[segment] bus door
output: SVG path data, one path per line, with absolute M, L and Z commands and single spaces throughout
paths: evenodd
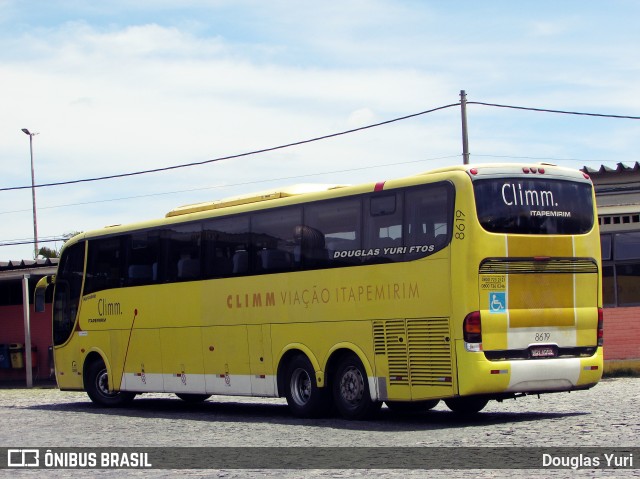
M 203 329 L 202 341 L 204 353 L 204 367 L 206 387 L 206 392 L 210 394 L 235 395 L 251 395 L 248 335 L 246 325 L 225 325 L 223 326 L 212 326 Z
M 270 345 L 271 341 L 271 334 L 270 325 L 248 325 L 247 329 L 249 349 L 249 359 L 251 390 L 251 394 L 255 396 L 274 396 L 276 391 L 275 377 L 273 373 L 271 351 Z

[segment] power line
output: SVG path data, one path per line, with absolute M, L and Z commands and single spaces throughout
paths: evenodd
M 0 188 L 0 191 L 8 191 L 66 185 L 127 177 L 160 172 L 201 165 L 232 159 L 270 152 L 291 147 L 345 135 L 419 116 L 460 105 L 455 103 L 408 115 L 361 127 L 308 139 L 286 144 L 243 153 L 196 162 L 133 172 L 97 177 L 34 185 Z
M 227 188 L 279 181 L 313 177 L 339 173 L 342 173 L 394 166 L 446 159 L 459 157 L 459 154 L 416 160 L 374 165 L 370 165 L 363 167 L 329 171 L 292 176 L 257 180 L 246 182 L 219 185 L 166 192 L 161 192 L 148 194 L 83 202 L 39 207 L 39 210 L 52 209 L 103 203 L 161 196 L 222 188 Z M 28 212 L 32 209 L 24 209 L 22 210 L 0 211 L 0 215 Z
M 228 188 L 287 180 L 320 176 L 379 168 L 447 159 L 460 157 L 458 154 L 444 156 L 428 158 L 419 160 L 373 165 L 369 165 L 365 167 L 337 170 L 313 173 L 308 174 L 258 180 L 253 181 L 218 185 L 187 189 L 153 193 L 148 194 L 114 198 L 83 202 L 38 207 L 39 210 L 53 209 L 113 202 L 170 195 L 200 191 Z M 474 153 L 470 156 L 479 157 L 519 159 L 562 162 L 569 161 L 587 163 L 601 163 L 601 160 L 589 160 L 577 158 L 537 157 L 527 156 L 480 154 Z M 22 213 L 31 211 L 31 209 L 23 209 L 19 210 L 0 211 L 0 215 Z
M 368 169 L 417 163 L 428 161 L 433 161 L 458 157 L 460 155 L 456 154 L 439 157 L 434 157 L 425 159 L 375 165 L 370 165 L 366 167 L 347 169 L 293 176 L 260 180 L 240 183 L 193 189 L 170 192 L 165 192 L 146 195 L 143 195 L 81 203 L 60 205 L 42 208 L 41 209 L 66 207 L 83 205 L 107 202 L 164 195 L 211 189 L 232 187 L 276 181 L 309 177 Z M 30 244 L 34 244 L 34 240 L 19 238 L 21 239 L 4 240 L 0 240 L 0 246 L 9 246 Z M 62 237 L 58 236 L 46 237 L 51 239 L 38 240 L 41 242 L 48 242 L 63 241 L 69 238 L 66 236 Z M 21 212 L 31 210 L 15 210 L 17 211 L 0 212 L 0 215 L 5 214 Z
M 23 245 L 34 244 L 35 242 L 33 239 L 31 240 L 18 241 L 8 240 L 5 242 L 0 243 L 0 246 L 12 246 Z M 49 243 L 54 242 L 65 241 L 69 238 L 61 237 L 60 238 L 46 239 L 38 239 L 38 243 Z
M 0 239 L 0 242 L 19 242 L 32 241 L 33 243 L 33 237 L 28 237 L 24 238 L 2 239 Z M 61 237 L 69 238 L 71 236 L 68 234 L 55 234 L 57 235 L 53 235 L 43 236 L 43 240 L 45 240 L 50 241 L 48 240 L 54 241 Z
M 101 200 L 88 202 L 58 205 L 40 208 L 41 209 L 50 209 L 109 202 L 151 197 L 222 188 L 226 188 L 277 181 L 311 177 L 339 173 L 358 171 L 366 169 L 378 168 L 446 159 L 459 157 L 459 154 L 435 157 L 425 159 L 375 165 L 369 165 L 365 167 L 339 170 L 276 178 L 267 179 L 208 187 L 157 193 Z M 575 158 L 538 157 L 506 155 L 475 154 L 471 156 L 494 158 L 506 158 L 517 159 L 557 161 L 601 162 L 599 160 L 587 160 Z M 34 240 L 32 240 L 26 239 L 0 240 L 0 246 L 12 246 L 19 245 L 34 244 Z M 39 242 L 52 242 L 65 241 L 69 237 L 52 236 L 51 239 L 39 239 Z M 0 212 L 0 215 L 5 214 L 24 212 L 29 210 L 17 210 L 11 211 Z
M 0 188 L 0 192 L 36 188 L 50 187 L 128 177 L 167 171 L 201 165 L 265 153 L 327 139 L 349 134 L 385 125 L 453 107 L 460 106 L 459 102 L 419 112 L 361 127 L 290 143 L 268 148 L 196 162 L 176 165 L 172 166 L 104 176 L 33 185 Z M 571 111 L 500 104 L 484 102 L 466 101 L 467 105 L 471 104 L 501 108 L 550 113 L 608 118 L 640 120 L 640 116 L 631 116 Z
M 627 119 L 640 120 L 640 116 L 630 116 L 609 114 L 589 113 L 585 112 L 567 111 L 550 109 L 527 107 L 508 105 L 480 102 L 467 101 L 467 105 L 472 104 L 502 108 L 521 110 L 540 112 L 562 114 L 584 116 L 599 117 L 608 118 Z

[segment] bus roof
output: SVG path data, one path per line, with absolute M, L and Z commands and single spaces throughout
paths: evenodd
M 181 206 L 169 211 L 165 217 L 172 217 L 192 213 L 224 208 L 241 205 L 306 194 L 335 189 L 344 187 L 350 185 L 332 184 L 298 184 L 296 185 L 257 192 L 250 193 L 245 195 L 236 196 L 223 199 Z
M 570 180 L 585 182 L 591 182 L 590 177 L 586 174 L 577 169 L 564 167 L 549 163 L 487 163 L 483 164 L 459 165 L 450 166 L 428 171 L 421 174 L 426 175 L 456 171 L 464 171 L 468 173 L 472 179 L 486 178 L 491 177 L 495 178 L 515 175 L 520 176 L 536 175 L 537 176 L 552 175 L 556 178 L 562 178 Z
M 167 213 L 165 217 L 171 217 L 200 212 L 272 200 L 282 198 L 326 191 L 351 186 L 346 184 L 313 184 L 305 183 L 245 194 L 207 202 L 186 205 L 175 208 Z M 540 163 L 527 166 L 519 164 L 492 163 L 494 164 L 462 165 L 454 165 L 424 172 L 420 175 L 428 175 L 447 172 L 464 171 L 474 175 L 482 176 L 522 174 L 526 167 L 532 172 L 537 171 L 543 173 L 545 168 L 549 169 L 554 175 L 568 177 L 572 179 L 585 180 L 584 174 L 578 170 L 560 167 L 547 163 Z
M 366 183 L 357 185 L 337 184 L 300 184 L 277 188 L 206 202 L 181 206 L 170 211 L 164 216 L 171 222 L 181 222 L 187 220 L 188 215 L 217 211 L 224 214 L 223 209 L 254 204 L 256 208 L 261 209 L 263 204 L 277 199 L 294 200 L 309 195 L 315 197 L 314 193 L 320 193 L 344 189 L 346 194 L 355 194 L 370 191 L 379 191 L 389 186 L 406 185 L 421 181 L 419 177 L 430 176 L 440 176 L 445 177 L 449 174 L 458 174 L 463 173 L 473 180 L 484 178 L 494 178 L 514 176 L 528 176 L 535 171 L 535 177 L 551 177 L 584 182 L 590 182 L 589 176 L 576 169 L 572 169 L 544 163 L 494 163 L 490 164 L 454 165 L 424 172 L 411 176 L 387 180 L 376 183 Z M 67 241 L 68 246 L 84 239 L 159 226 L 167 219 L 157 218 L 125 225 L 114 225 L 99 229 L 81 233 Z

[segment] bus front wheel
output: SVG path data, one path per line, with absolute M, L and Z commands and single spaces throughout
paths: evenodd
M 326 414 L 331 406 L 331 399 L 326 388 L 319 388 L 316 382 L 315 371 L 311 363 L 307 357 L 303 355 L 299 355 L 294 357 L 287 368 L 285 396 L 290 409 L 295 416 L 305 418 L 319 417 Z
M 347 354 L 341 361 L 338 366 L 333 383 L 333 394 L 336 407 L 341 415 L 346 419 L 360 420 L 365 419 L 371 416 L 380 409 L 382 403 L 373 401 L 371 398 L 366 372 L 360 360 L 354 354 Z
M 94 403 L 103 407 L 116 407 L 125 405 L 132 401 L 135 397 L 135 393 L 120 391 L 110 391 L 109 386 L 109 382 L 107 368 L 102 360 L 98 360 L 90 363 L 86 368 L 84 377 L 85 389 L 89 397 Z
M 445 403 L 450 410 L 456 413 L 463 414 L 473 414 L 482 410 L 488 404 L 488 399 L 481 396 L 471 396 L 467 397 L 460 397 L 445 399 Z

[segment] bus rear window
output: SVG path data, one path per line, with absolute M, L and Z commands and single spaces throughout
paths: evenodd
M 593 228 L 594 219 L 591 184 L 560 180 L 508 178 L 485 179 L 473 181 L 478 219 L 485 230 L 495 233 L 530 234 L 584 234 Z

